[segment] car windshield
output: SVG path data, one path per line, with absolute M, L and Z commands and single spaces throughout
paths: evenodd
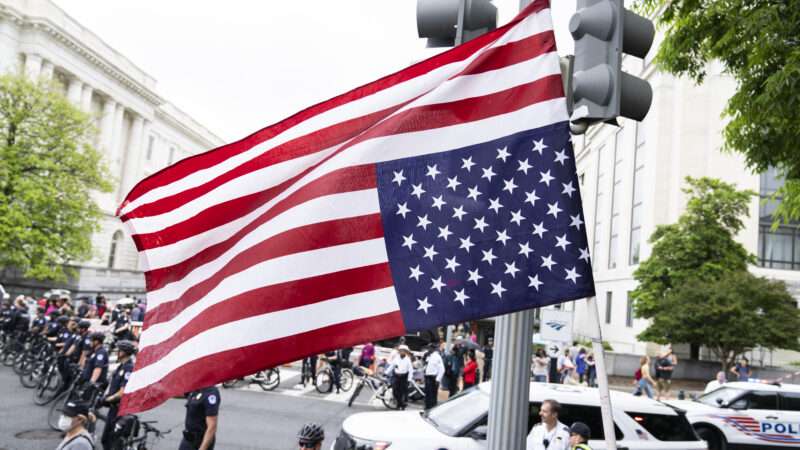
M 717 407 L 730 404 L 733 400 L 742 394 L 745 390 L 734 388 L 721 387 L 698 398 L 698 401 L 709 406 Z
M 460 394 L 432 409 L 426 415 L 427 419 L 443 433 L 453 436 L 488 413 L 489 403 L 490 399 L 489 395 L 479 389 L 470 389 Z

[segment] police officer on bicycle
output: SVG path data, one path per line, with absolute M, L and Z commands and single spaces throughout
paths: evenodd
M 101 442 L 105 450 L 109 450 L 112 445 L 112 441 L 114 426 L 116 422 L 120 399 L 122 398 L 124 388 L 130 375 L 133 370 L 134 366 L 132 358 L 136 351 L 136 347 L 134 343 L 130 341 L 124 340 L 117 342 L 118 360 L 119 365 L 113 373 L 111 377 L 107 394 L 101 401 L 101 405 L 107 405 L 109 409 L 107 415 L 104 430 L 101 438 Z
M 97 387 L 98 391 L 103 391 L 107 380 L 108 364 L 108 352 L 104 346 L 105 334 L 101 332 L 94 332 L 89 335 L 91 343 L 91 354 L 87 359 L 81 375 L 81 381 L 87 381 Z
M 297 436 L 299 443 L 299 450 L 320 450 L 322 443 L 324 440 L 324 429 L 319 424 L 313 423 L 307 423 L 302 427 Z
M 210 450 L 214 448 L 220 402 L 220 393 L 216 386 L 212 386 L 190 392 L 187 397 L 186 409 L 185 426 L 183 433 L 183 438 L 180 444 L 179 450 Z

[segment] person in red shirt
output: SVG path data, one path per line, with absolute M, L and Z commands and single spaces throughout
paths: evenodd
M 474 351 L 470 351 L 468 357 L 469 360 L 464 368 L 463 375 L 463 388 L 466 389 L 475 385 L 476 383 L 476 377 L 477 367 L 476 356 Z

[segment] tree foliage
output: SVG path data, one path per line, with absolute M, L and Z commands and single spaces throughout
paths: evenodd
M 768 348 L 778 348 L 800 350 L 800 311 L 795 300 L 788 292 L 783 282 L 755 276 L 746 271 L 732 271 L 715 280 L 710 281 L 693 278 L 671 290 L 663 297 L 661 307 L 662 312 L 653 316 L 650 326 L 639 336 L 645 340 L 670 341 L 703 345 L 710 349 L 721 362 L 724 371 L 735 357 L 757 346 Z
M 670 310 L 664 308 L 664 301 L 669 292 L 691 280 L 712 281 L 719 278 L 726 272 L 746 270 L 748 264 L 756 261 L 739 242 L 734 241 L 735 235 L 745 227 L 742 220 L 747 214 L 752 192 L 738 190 L 732 185 L 716 179 L 687 177 L 688 187 L 683 190 L 688 196 L 687 208 L 676 223 L 658 226 L 648 241 L 652 244 L 652 255 L 640 264 L 633 276 L 639 281 L 638 287 L 630 294 L 634 298 L 637 316 L 651 319 L 661 314 L 671 314 Z M 667 336 L 661 336 L 657 341 L 668 341 Z
M 800 0 L 643 0 L 641 4 L 645 12 L 653 13 L 659 26 L 665 30 L 665 38 L 659 49 L 656 60 L 660 68 L 677 75 L 686 75 L 698 82 L 703 82 L 709 61 L 719 61 L 738 84 L 736 91 L 727 104 L 724 114 L 729 121 L 724 129 L 725 149 L 743 153 L 750 169 L 761 172 L 770 167 L 777 167 L 789 182 L 777 195 L 787 200 L 777 207 L 776 217 L 785 220 L 800 218 L 800 154 L 796 147 L 800 139 Z
M 0 75 L 0 267 L 15 267 L 23 270 L 26 277 L 63 280 L 66 275 L 63 263 L 88 259 L 91 255 L 91 234 L 97 229 L 101 212 L 91 196 L 91 190 L 109 191 L 111 187 L 100 154 L 90 145 L 94 130 L 90 117 L 69 103 L 54 85 L 43 82 L 35 83 L 20 75 Z

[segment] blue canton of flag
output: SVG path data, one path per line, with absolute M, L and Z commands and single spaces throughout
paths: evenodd
M 567 124 L 563 122 L 488 142 L 437 154 L 378 163 L 378 185 L 381 213 L 392 276 L 406 329 L 415 331 L 593 296 L 594 287 L 574 157 Z

